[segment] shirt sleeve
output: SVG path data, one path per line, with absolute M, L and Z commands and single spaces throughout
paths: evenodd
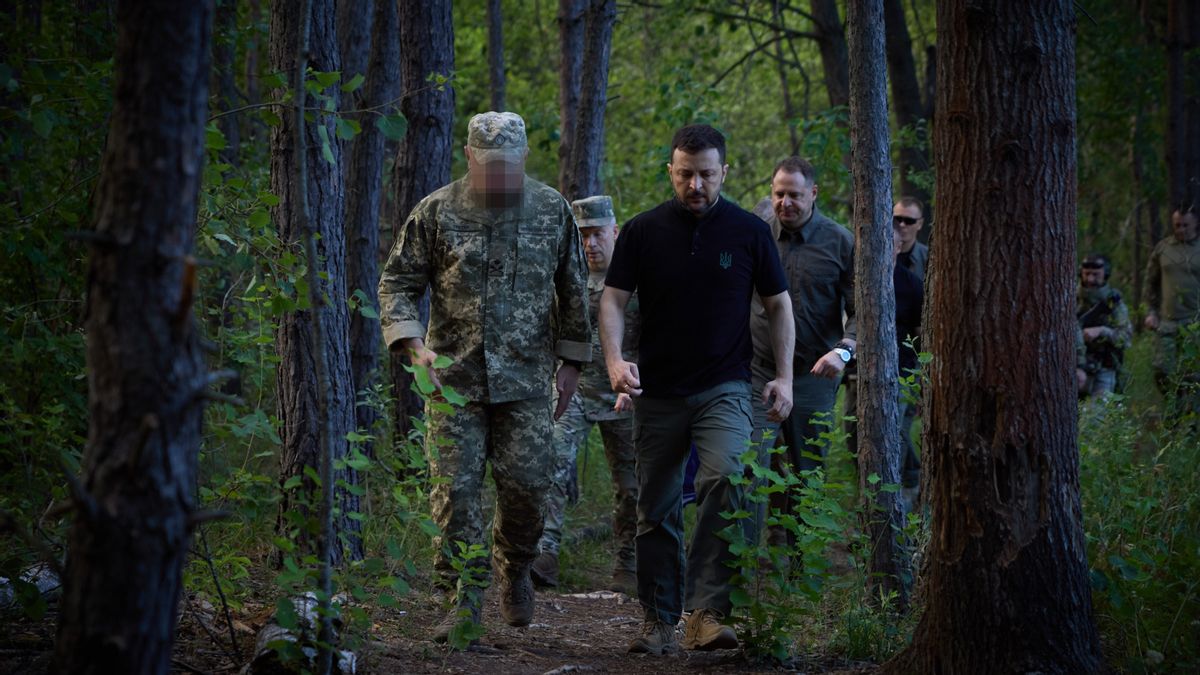
M 591 330 L 587 298 L 587 272 L 580 235 L 569 206 L 562 200 L 562 224 L 564 235 L 560 241 L 558 265 L 555 277 L 557 304 L 557 322 L 558 332 L 554 353 L 562 359 L 583 362 L 592 361 Z
M 852 237 L 844 251 L 843 258 L 845 262 L 839 284 L 842 297 L 844 301 L 844 309 L 846 316 L 844 326 L 843 339 L 853 340 L 857 341 L 857 325 L 855 305 L 854 266 L 854 245 Z
M 635 218 L 622 227 L 615 243 L 613 256 L 606 274 L 605 285 L 620 289 L 631 293 L 637 290 L 637 271 L 639 263 L 639 255 L 640 249 L 638 245 L 641 229 L 638 225 L 639 221 Z
M 771 297 L 787 291 L 788 287 L 787 280 L 778 251 L 771 237 L 770 228 L 764 224 L 758 228 L 759 235 L 756 240 L 756 252 L 757 262 L 754 281 L 756 291 L 760 297 Z
M 427 206 L 424 202 L 415 208 L 403 225 L 383 267 L 378 287 L 381 325 L 386 344 L 390 348 L 396 343 L 407 338 L 424 337 L 426 330 L 419 318 L 419 302 L 430 282 L 433 231 L 432 218 L 427 212 Z

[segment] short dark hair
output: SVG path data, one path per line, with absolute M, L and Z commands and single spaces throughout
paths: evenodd
M 1084 258 L 1081 263 L 1081 269 L 1103 269 L 1105 282 L 1111 274 L 1112 265 L 1110 260 L 1106 255 L 1099 253 L 1092 253 Z
M 1175 207 L 1171 213 L 1178 213 L 1182 216 L 1193 215 L 1200 217 L 1200 214 L 1198 214 L 1196 205 L 1192 202 L 1180 202 Z
M 922 201 L 915 197 L 906 195 L 900 197 L 897 201 L 897 203 L 905 207 L 914 207 L 918 209 L 922 217 L 924 217 L 925 211 L 924 205 Z
M 772 181 L 781 170 L 787 173 L 799 173 L 803 175 L 810 185 L 815 184 L 816 178 L 816 172 L 814 167 L 809 161 L 797 156 L 789 156 L 778 163 L 770 176 Z
M 725 138 L 719 131 L 707 124 L 692 124 L 680 128 L 673 136 L 671 150 L 672 161 L 676 148 L 688 154 L 695 154 L 714 148 L 718 151 L 721 163 L 725 164 L 726 152 Z

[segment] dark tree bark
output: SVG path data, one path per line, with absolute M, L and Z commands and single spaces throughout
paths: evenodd
M 348 241 L 347 263 L 348 289 L 352 295 L 361 290 L 362 306 L 377 313 L 379 308 L 377 289 L 379 279 L 378 258 L 380 215 L 382 204 L 385 138 L 374 124 L 375 116 L 362 116 L 362 133 L 353 140 L 347 165 L 346 226 Z M 374 9 L 374 24 L 370 41 L 370 62 L 364 87 L 363 107 L 385 106 L 379 112 L 390 115 L 396 109 L 389 103 L 398 98 L 400 87 L 399 19 L 396 0 L 378 0 Z M 370 318 L 360 311 L 352 313 L 350 322 L 351 368 L 355 392 L 371 389 L 379 381 L 381 332 L 378 318 Z M 358 405 L 356 409 L 356 426 L 365 434 L 372 435 L 380 412 L 372 405 Z M 366 441 L 363 448 L 364 455 L 373 456 L 373 441 Z
M 915 129 L 921 128 L 922 122 L 928 123 L 927 111 L 922 103 L 922 91 L 916 72 L 916 66 L 906 20 L 903 0 L 884 0 L 884 9 L 886 32 L 887 69 L 890 82 L 897 126 L 902 129 L 908 128 Z M 928 171 L 929 165 L 928 155 L 921 147 L 902 145 L 899 149 L 900 194 L 916 197 L 928 206 L 930 196 L 927 190 L 912 180 L 912 173 Z M 927 123 L 923 128 L 928 129 Z
M 900 608 L 906 606 L 907 563 L 896 542 L 895 534 L 903 525 L 904 515 L 896 493 L 879 490 L 883 484 L 900 484 L 899 393 L 895 311 L 890 155 L 889 150 L 886 69 L 884 54 L 884 0 L 865 0 L 849 4 L 847 37 L 850 55 L 850 116 L 852 172 L 854 184 L 855 258 L 855 303 L 858 326 L 858 372 L 860 392 L 856 414 L 858 420 L 859 476 L 866 530 L 872 543 L 868 563 L 871 598 L 881 597 L 879 591 L 896 593 Z M 877 484 L 867 480 L 872 473 L 881 479 Z
M 585 19 L 588 0 L 560 0 L 558 17 L 560 54 L 559 84 L 560 138 L 558 153 L 559 163 L 558 188 L 565 195 L 571 183 L 573 144 L 576 134 L 577 117 L 581 92 Z
M 495 111 L 506 111 L 506 87 L 502 12 L 500 0 L 488 0 L 487 9 L 488 35 L 488 55 L 491 109 Z
M 1200 204 L 1200 48 L 1200 6 L 1193 0 L 1169 0 L 1166 36 L 1168 63 L 1168 137 L 1166 147 L 1170 200 L 1173 208 L 1182 203 Z
M 449 82 L 440 88 L 426 80 L 431 74 L 449 77 L 454 69 L 454 39 L 450 0 L 431 0 L 427 2 L 402 2 L 400 8 L 401 76 L 403 96 L 401 111 L 410 123 L 395 163 L 392 182 L 394 186 L 393 242 L 407 216 L 420 200 L 436 189 L 450 182 L 450 170 L 454 140 L 452 134 L 455 92 Z M 402 367 L 407 364 L 407 357 L 391 354 L 391 375 L 396 403 L 393 418 L 393 430 L 396 441 L 406 438 L 412 427 L 411 418 L 421 414 L 421 401 L 411 390 L 411 377 Z
M 196 263 L 191 257 L 204 152 L 213 5 L 159 0 L 118 4 L 114 105 L 96 198 L 95 222 L 89 266 L 86 331 L 89 396 L 89 429 L 81 483 L 74 498 L 78 516 L 72 526 L 53 673 L 163 673 L 169 670 L 182 578 L 195 511 L 194 494 L 207 378 L 192 309 L 196 291 Z
M 240 101 L 235 78 L 237 25 L 237 0 L 218 0 L 216 9 L 215 30 L 213 53 L 217 111 L 227 112 L 238 106 Z M 239 116 L 235 114 L 228 114 L 218 118 L 218 125 L 225 138 L 226 147 L 219 152 L 222 161 L 234 166 L 240 166 L 240 135 Z
M 932 530 L 924 571 L 926 608 L 909 647 L 885 666 L 885 672 L 914 673 L 1022 672 L 1093 673 L 1102 666 L 1093 617 L 1080 505 L 1073 339 L 1076 247 L 1075 11 L 1070 0 L 1040 3 L 942 1 L 938 3 L 938 118 L 933 135 L 938 183 L 939 224 L 933 233 L 931 332 L 926 343 L 932 351 L 925 402 L 924 467 Z M 1019 227 L 994 227 L 996 212 L 1021 212 Z
M 811 0 L 811 14 L 814 21 L 824 74 L 830 107 L 849 105 L 849 72 L 848 49 L 844 29 L 839 15 L 836 0 Z
M 337 2 L 336 26 L 339 51 L 341 57 L 342 83 L 348 82 L 356 75 L 366 75 L 370 58 L 373 33 L 372 20 L 375 15 L 376 0 L 358 0 L 354 2 Z M 343 107 L 359 108 L 365 93 L 364 87 L 359 87 L 344 103 Z
M 260 49 L 260 32 L 257 27 L 261 17 L 261 0 L 248 0 L 248 12 L 252 29 L 247 31 L 246 38 L 244 62 L 245 96 L 247 105 L 253 105 L 261 103 L 260 79 L 259 75 Z M 259 124 L 250 123 L 247 130 L 248 143 L 252 143 L 258 138 Z
M 571 146 L 571 159 L 566 188 L 564 195 L 569 201 L 600 194 L 602 190 L 600 171 L 604 148 L 607 90 L 612 34 L 617 12 L 615 0 L 592 0 L 587 12 L 582 72 L 580 88 L 581 94 L 574 135 Z
M 354 392 L 349 363 L 349 318 L 346 304 L 345 231 L 342 225 L 344 198 L 340 146 L 336 141 L 333 116 L 315 114 L 304 130 L 297 130 L 293 114 L 282 114 L 282 123 L 271 132 L 271 186 L 280 201 L 271 213 L 285 247 L 298 247 L 303 239 L 301 190 L 307 192 L 308 218 L 320 237 L 317 262 L 326 276 L 322 292 L 327 301 L 320 307 L 288 312 L 281 317 L 275 339 L 278 356 L 277 385 L 282 439 L 280 485 L 296 475 L 302 479 L 299 489 L 283 491 L 278 526 L 282 536 L 298 531 L 297 543 L 303 550 L 316 551 L 318 532 L 316 528 L 320 489 L 305 473 L 305 469 L 319 470 L 323 433 L 328 434 L 330 451 L 334 461 L 347 456 L 346 434 L 354 429 Z M 302 19 L 298 6 L 288 0 L 274 0 L 271 9 L 270 61 L 272 69 L 289 74 L 295 73 Z M 308 64 L 316 72 L 340 71 L 333 0 L 312 0 Z M 337 492 L 338 510 L 334 517 L 331 559 L 334 565 L 361 555 L 361 541 L 354 535 L 358 524 L 347 515 L 357 509 L 352 495 L 340 488 Z M 307 184 L 299 184 L 295 147 L 297 133 L 305 133 Z M 328 390 L 320 393 L 316 376 L 316 359 L 323 359 L 329 382 Z M 323 352 L 315 349 L 312 311 L 316 311 L 325 342 Z M 334 162 L 325 160 L 317 127 L 324 124 Z M 339 471 L 335 478 L 354 484 L 353 472 Z M 319 396 L 326 396 L 326 420 L 320 417 Z M 345 533 L 350 543 L 344 551 L 339 542 Z M 339 88 L 335 85 L 324 92 L 336 97 Z
M 774 46 L 776 66 L 780 82 L 780 91 L 783 107 L 784 117 L 788 127 L 789 137 L 790 155 L 795 156 L 800 155 L 800 143 L 795 121 L 797 116 L 791 93 L 791 88 L 788 75 L 789 68 L 784 51 L 784 20 L 780 0 L 772 0 L 772 17 L 774 25 L 773 33 L 775 41 Z

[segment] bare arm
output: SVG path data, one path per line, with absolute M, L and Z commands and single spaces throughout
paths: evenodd
M 759 297 L 768 315 L 771 344 L 776 366 L 775 379 L 767 383 L 762 394 L 764 403 L 771 406 L 768 412 L 768 418 L 774 422 L 780 422 L 789 415 L 792 407 L 793 358 L 795 347 L 795 321 L 788 291 L 773 296 Z
M 633 293 L 607 285 L 600 299 L 599 309 L 600 337 L 606 365 L 613 390 L 619 394 L 623 393 L 635 396 L 642 394 L 641 385 L 636 363 L 625 361 L 623 357 L 623 337 L 625 326 L 624 310 Z

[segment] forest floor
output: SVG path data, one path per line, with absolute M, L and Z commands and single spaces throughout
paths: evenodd
M 415 591 L 401 600 L 398 608 L 375 610 L 369 638 L 357 651 L 357 673 L 454 673 L 498 675 L 588 673 L 627 673 L 637 675 L 666 672 L 707 673 L 826 672 L 863 673 L 872 671 L 874 664 L 833 659 L 791 664 L 787 666 L 751 662 L 741 650 L 683 651 L 668 657 L 626 654 L 627 644 L 639 634 L 641 610 L 636 600 L 610 591 L 572 592 L 538 591 L 534 621 L 525 628 L 508 627 L 500 618 L 495 590 L 486 592 L 483 619 L 485 631 L 478 644 L 459 652 L 430 641 L 430 631 L 445 616 L 440 596 Z M 249 601 L 231 615 L 239 656 L 230 647 L 230 629 L 222 610 L 199 598 L 187 598 L 181 605 L 181 617 L 172 663 L 172 673 L 238 673 L 249 660 L 257 632 L 269 621 L 273 606 Z M 50 672 L 56 615 L 53 609 L 40 621 L 5 620 L 0 628 L 0 673 L 40 674 Z

